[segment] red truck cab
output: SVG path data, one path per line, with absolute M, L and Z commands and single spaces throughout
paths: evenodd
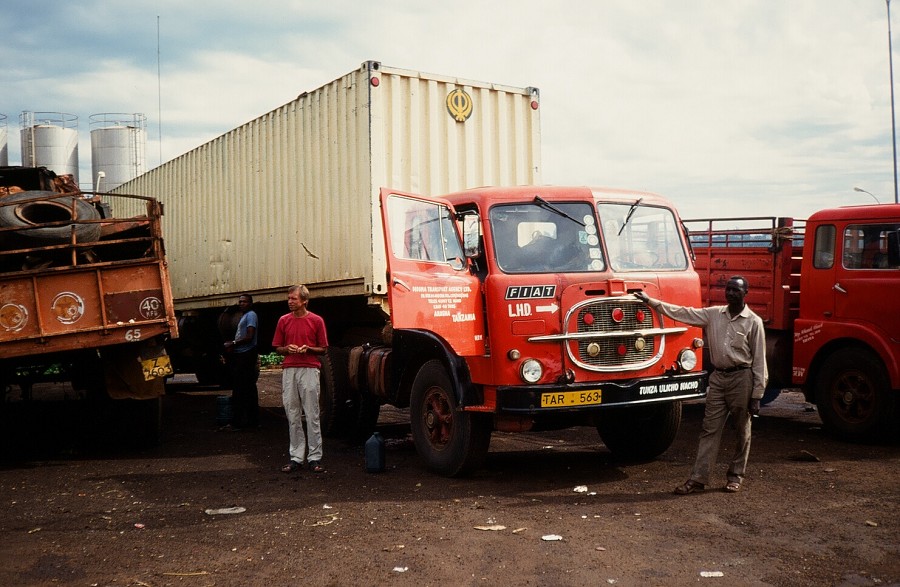
M 844 207 L 815 212 L 807 221 L 800 284 L 799 312 L 794 323 L 793 365 L 792 376 L 794 384 L 802 386 L 811 400 L 816 402 L 824 423 L 838 434 L 853 438 L 865 438 L 897 428 L 896 408 L 900 403 L 900 247 L 900 204 Z
M 898 429 L 900 398 L 900 251 L 900 204 L 837 207 L 816 212 L 807 221 L 769 217 L 686 220 L 701 280 L 704 305 L 724 302 L 724 285 L 732 274 L 743 274 L 751 285 L 746 301 L 765 322 L 770 379 L 764 402 L 775 398 L 782 387 L 801 387 L 807 400 L 816 403 L 825 428 L 839 436 L 856 441 L 886 436 Z
M 667 320 L 634 297 L 633 292 L 644 289 L 653 297 L 686 305 L 700 304 L 699 281 L 690 261 L 686 239 L 676 212 L 666 199 L 649 193 L 585 188 L 530 186 L 509 188 L 480 188 L 431 199 L 382 189 L 394 358 L 397 379 L 409 379 L 412 428 L 417 449 L 433 469 L 454 475 L 486 452 L 490 430 L 525 431 L 580 425 L 595 426 L 611 452 L 627 458 L 653 458 L 668 449 L 680 424 L 681 400 L 705 396 L 706 376 L 700 364 L 701 331 Z

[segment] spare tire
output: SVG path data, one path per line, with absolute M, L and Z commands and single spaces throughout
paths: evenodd
M 89 202 L 80 196 L 47 191 L 27 191 L 8 195 L 0 198 L 0 227 L 22 229 L 4 233 L 8 240 L 26 248 L 70 242 L 73 226 L 77 242 L 93 242 L 99 240 L 101 229 L 100 223 L 86 222 L 100 219 L 99 211 Z M 73 206 L 75 223 L 45 227 L 43 224 L 73 220 Z

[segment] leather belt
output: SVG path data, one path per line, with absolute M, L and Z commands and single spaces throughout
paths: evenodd
M 747 365 L 740 365 L 726 368 L 716 368 L 715 371 L 725 373 L 731 373 L 742 370 L 751 368 Z

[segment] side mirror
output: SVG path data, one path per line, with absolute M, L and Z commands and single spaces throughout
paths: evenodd
M 471 258 L 478 257 L 482 252 L 480 224 L 480 217 L 476 214 L 467 214 L 462 218 L 463 232 L 464 253 L 466 257 Z

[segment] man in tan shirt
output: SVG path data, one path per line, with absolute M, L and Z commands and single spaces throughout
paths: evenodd
M 711 472 L 715 464 L 725 423 L 729 415 L 733 418 L 737 431 L 737 448 L 728 469 L 725 490 L 729 492 L 739 492 L 745 475 L 751 441 L 751 415 L 758 415 L 760 400 L 763 396 L 768 378 L 765 356 L 765 335 L 763 321 L 744 302 L 749 287 L 743 276 L 733 276 L 727 282 L 725 292 L 727 306 L 716 306 L 700 309 L 684 307 L 652 299 L 643 292 L 635 293 L 636 297 L 672 319 L 705 329 L 711 361 L 714 366 L 710 376 L 703 423 L 696 459 L 690 478 L 675 489 L 675 493 L 681 495 L 702 491 L 709 482 Z

